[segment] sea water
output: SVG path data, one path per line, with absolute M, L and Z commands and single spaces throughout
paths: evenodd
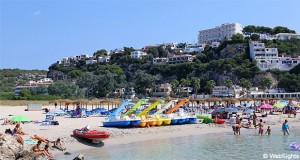
M 300 151 L 293 150 L 288 146 L 292 142 L 300 142 L 300 127 L 291 127 L 291 134 L 288 136 L 284 136 L 278 125 L 276 128 L 272 128 L 272 132 L 270 136 L 266 135 L 258 136 L 258 129 L 241 129 L 241 135 L 237 136 L 233 135 L 233 132 L 210 134 L 165 139 L 145 141 L 121 145 L 105 146 L 104 147 L 90 150 L 85 153 L 85 158 L 89 160 L 92 159 L 123 160 L 166 160 L 170 159 L 175 160 L 189 160 L 193 159 L 198 160 L 202 159 L 223 160 L 252 160 L 272 158 L 275 159 L 300 159 Z M 144 136 L 150 136 L 149 134 Z

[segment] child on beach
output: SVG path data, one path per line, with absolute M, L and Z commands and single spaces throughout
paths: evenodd
M 61 142 L 60 138 L 56 139 L 58 140 L 51 142 L 53 143 L 53 147 L 54 147 L 62 151 L 66 150 L 66 148 L 64 148 Z
M 269 125 L 266 132 L 267 135 L 268 133 L 268 137 L 271 133 L 271 129 Z
M 283 122 L 282 128 L 284 135 L 287 134 L 289 135 L 289 127 L 287 123 L 288 123 L 288 120 L 285 120 L 284 124 Z

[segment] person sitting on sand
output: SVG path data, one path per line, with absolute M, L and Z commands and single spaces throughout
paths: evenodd
M 21 135 L 25 135 L 25 132 L 23 132 L 21 126 L 20 128 L 20 123 L 17 123 L 14 129 L 13 128 L 14 133 L 17 133 Z
M 16 123 L 16 122 L 9 120 L 6 118 L 5 118 L 3 123 L 0 125 L 15 125 Z
M 6 129 L 5 132 L 5 134 L 9 134 L 13 136 L 15 140 L 17 140 L 20 144 L 24 145 L 24 141 L 22 137 L 20 137 L 22 136 L 18 134 L 14 134 L 11 130 L 12 129 Z
M 56 139 L 58 140 L 51 142 L 53 143 L 53 147 L 54 147 L 62 151 L 66 150 L 66 148 L 64 148 L 61 142 L 60 138 Z
M 39 141 L 47 143 L 50 141 L 48 139 L 42 136 L 36 135 L 35 133 L 35 135 L 30 137 L 30 138 L 39 140 Z
M 268 134 L 268 137 L 271 133 L 271 129 L 269 125 L 265 134 Z
M 44 149 L 40 149 L 40 146 L 42 142 L 41 141 L 37 141 L 39 142 L 30 149 L 32 150 L 34 154 L 39 155 L 44 155 L 50 157 L 48 158 L 53 158 L 52 154 L 48 151 L 48 147 L 50 146 L 47 145 L 46 144 Z
M 47 145 L 46 144 L 43 150 L 44 151 L 44 155 L 48 156 L 49 158 L 53 158 L 53 156 L 49 151 L 49 146 Z

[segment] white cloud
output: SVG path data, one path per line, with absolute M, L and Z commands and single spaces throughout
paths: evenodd
M 35 15 L 37 16 L 41 14 L 41 11 L 37 10 L 34 12 L 34 16 Z

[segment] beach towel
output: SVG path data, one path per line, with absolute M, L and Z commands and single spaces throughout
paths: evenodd
M 37 144 L 38 140 L 32 139 L 28 139 L 23 142 L 26 144 Z

